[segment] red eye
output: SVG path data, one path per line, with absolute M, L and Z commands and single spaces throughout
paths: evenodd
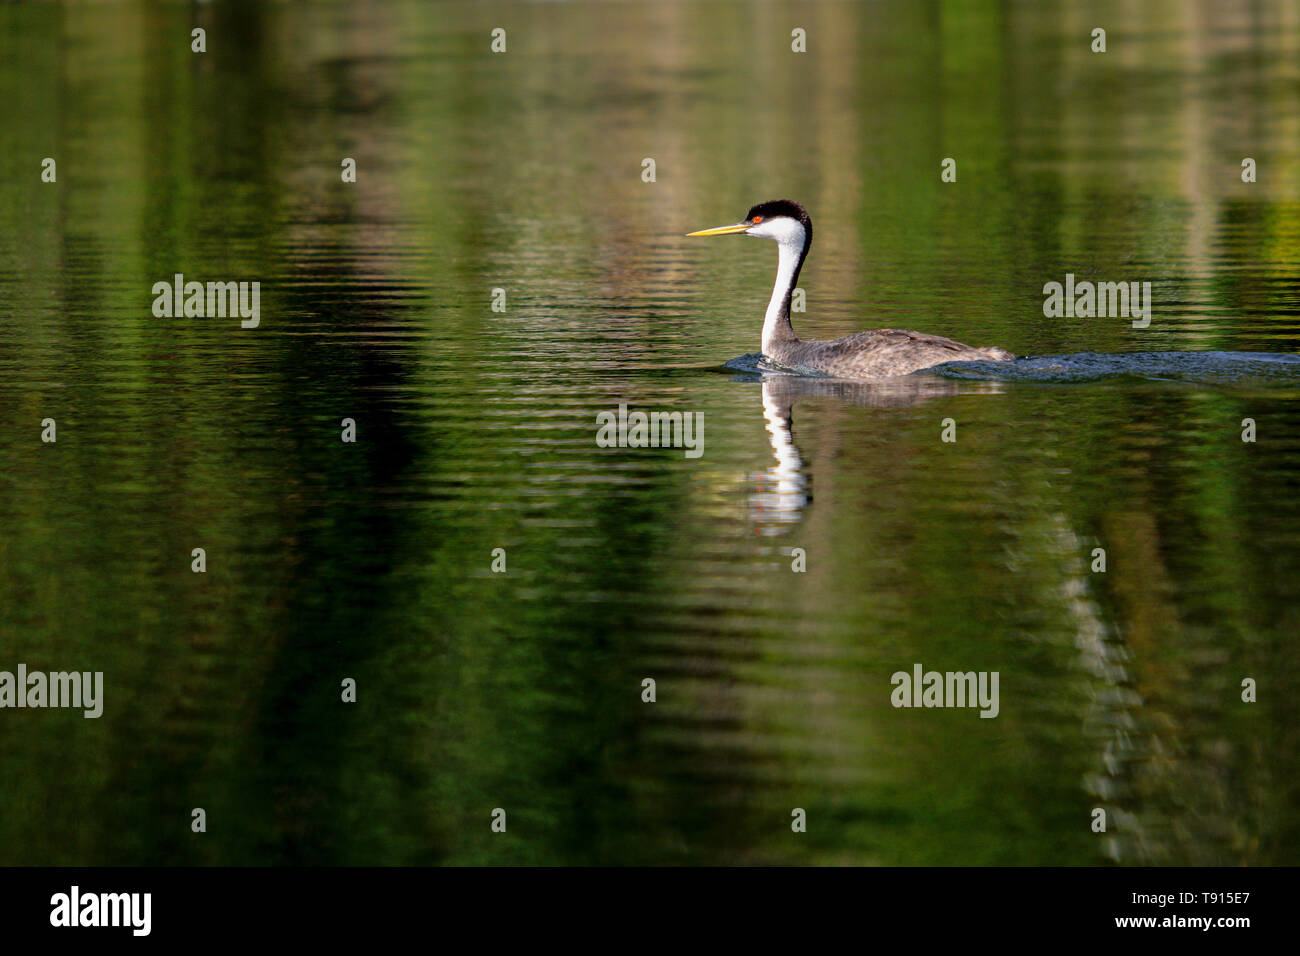
M 760 216 L 754 216 L 752 220 L 753 223 L 758 223 L 762 221 L 762 217 Z

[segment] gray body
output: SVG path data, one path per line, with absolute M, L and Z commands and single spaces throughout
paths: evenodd
M 786 367 L 814 370 L 838 378 L 859 380 L 903 375 L 949 362 L 982 361 L 1012 361 L 1016 356 L 998 347 L 971 347 L 947 338 L 908 330 L 882 329 L 862 332 L 834 340 L 800 340 L 794 332 L 787 313 L 783 323 L 789 337 L 777 337 L 763 348 L 764 356 Z

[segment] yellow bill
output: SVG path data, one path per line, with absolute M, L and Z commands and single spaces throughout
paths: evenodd
M 742 233 L 748 230 L 751 224 L 746 222 L 732 225 L 707 229 L 687 234 L 687 237 L 705 237 L 731 234 Z

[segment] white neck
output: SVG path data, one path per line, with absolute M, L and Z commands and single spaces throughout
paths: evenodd
M 788 323 L 789 315 L 783 313 L 787 295 L 791 293 L 796 271 L 805 243 L 805 230 L 797 220 L 783 217 L 771 221 L 762 232 L 753 231 L 749 234 L 778 241 L 779 253 L 778 270 L 772 296 L 766 311 L 762 333 L 762 352 L 768 353 L 782 323 Z

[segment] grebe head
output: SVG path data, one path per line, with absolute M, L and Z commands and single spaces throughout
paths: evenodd
M 811 220 L 805 209 L 798 203 L 791 200 L 780 199 L 754 205 L 739 223 L 690 233 L 688 237 L 704 237 L 724 235 L 744 235 L 753 237 L 773 239 L 783 246 L 789 246 L 805 255 L 812 236 Z

